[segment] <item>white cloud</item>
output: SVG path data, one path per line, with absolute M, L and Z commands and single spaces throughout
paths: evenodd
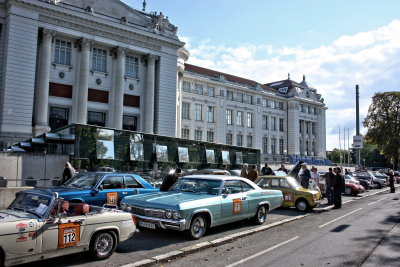
M 302 75 L 306 74 L 307 80 L 322 94 L 328 108 L 327 115 L 327 150 L 338 146 L 338 137 L 336 133 L 339 125 L 352 129 L 350 135 L 355 134 L 355 85 L 360 84 L 360 115 L 364 118 L 367 113 L 371 98 L 375 92 L 399 90 L 400 78 L 398 74 L 400 67 L 400 20 L 396 19 L 387 25 L 371 31 L 358 33 L 351 36 L 342 36 L 330 44 L 312 49 L 304 49 L 300 47 L 284 47 L 278 48 L 268 45 L 257 46 L 249 44 L 236 47 L 229 47 L 213 45 L 211 40 L 204 40 L 198 45 L 191 43 L 189 63 L 247 78 L 263 83 L 286 79 L 289 72 L 292 80 L 301 81 Z

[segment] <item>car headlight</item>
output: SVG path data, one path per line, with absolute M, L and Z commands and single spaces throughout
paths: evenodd
M 178 211 L 174 211 L 172 212 L 173 214 L 173 219 L 178 220 L 180 217 L 180 215 Z
M 170 210 L 166 210 L 165 213 L 166 218 L 171 219 L 173 215 L 172 216 L 172 211 Z

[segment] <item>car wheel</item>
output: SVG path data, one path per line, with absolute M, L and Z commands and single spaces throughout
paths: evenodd
M 113 253 L 116 247 L 116 239 L 112 233 L 110 232 L 101 232 L 99 233 L 98 233 L 92 238 L 89 251 L 92 258 L 96 260 L 101 260 L 109 258 Z
M 255 215 L 252 219 L 252 220 L 256 225 L 260 225 L 264 223 L 266 219 L 268 211 L 267 207 L 264 205 L 260 205 L 262 206 L 259 206 Z
M 376 187 L 377 189 L 381 189 L 382 187 L 383 186 L 379 183 L 376 183 Z
M 190 227 L 187 231 L 187 234 L 190 239 L 195 240 L 201 238 L 204 234 L 206 230 L 207 226 L 207 223 L 204 215 L 200 214 L 194 217 L 191 222 Z
M 348 195 L 352 195 L 352 189 L 350 187 L 346 187 L 345 190 L 345 194 Z
M 297 210 L 302 212 L 307 211 L 310 209 L 310 205 L 308 203 L 305 199 L 300 199 L 296 201 L 296 206 Z

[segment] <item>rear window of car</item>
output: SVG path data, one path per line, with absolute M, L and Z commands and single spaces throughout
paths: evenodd
M 257 185 L 261 187 L 268 187 L 269 185 L 269 180 L 271 179 L 260 179 L 262 180 L 258 181 Z

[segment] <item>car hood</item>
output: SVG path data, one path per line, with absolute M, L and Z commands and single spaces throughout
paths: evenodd
M 296 187 L 296 191 L 303 193 L 306 193 L 316 194 L 320 193 L 316 190 L 303 188 L 301 187 L 297 188 Z
M 92 190 L 89 188 L 79 188 L 70 186 L 57 186 L 57 187 L 37 188 L 29 190 L 26 191 L 40 193 L 47 195 L 52 195 L 56 192 L 60 193 L 58 194 L 77 193 L 86 192 Z
M 13 210 L 0 210 L 0 223 L 4 223 L 11 222 L 20 221 L 24 220 L 37 219 L 38 217 L 30 213 L 25 212 L 21 211 Z
M 126 197 L 121 200 L 121 203 L 143 207 L 162 208 L 167 208 L 165 207 L 173 208 L 177 208 L 180 204 L 209 198 L 214 196 L 210 195 L 190 193 L 176 192 L 158 192 L 156 193 L 152 193 L 140 195 L 135 195 Z

